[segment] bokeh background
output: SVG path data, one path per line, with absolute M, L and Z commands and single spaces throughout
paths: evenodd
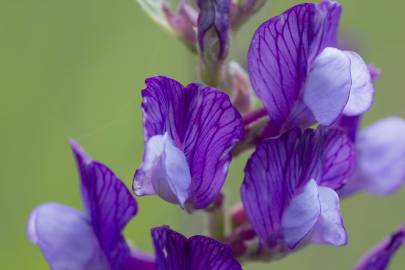
M 165 74 L 186 83 L 195 80 L 196 60 L 178 41 L 161 29 L 145 15 L 134 0 L 0 0 L 0 125 L 0 214 L 0 255 L 1 269 L 48 269 L 37 247 L 26 241 L 25 225 L 30 211 L 38 204 L 49 201 L 56 201 L 81 208 L 77 173 L 67 141 L 74 137 L 93 157 L 110 165 L 130 187 L 134 169 L 139 164 L 143 149 L 140 98 L 144 78 L 156 74 Z M 358 47 L 364 58 L 380 67 L 383 73 L 381 79 L 376 85 L 377 91 L 374 108 L 365 116 L 364 125 L 389 115 L 399 115 L 405 118 L 404 91 L 405 33 L 403 21 L 404 2 L 399 0 L 383 1 L 355 0 L 343 0 L 342 32 Z M 405 220 L 405 189 L 387 198 L 377 198 L 365 194 L 343 201 L 342 208 L 350 238 L 348 246 L 341 248 L 312 246 L 284 260 L 270 264 L 249 264 L 245 269 L 349 269 L 364 252 Z M 157 198 L 140 198 L 140 214 L 131 222 L 125 233 L 137 247 L 152 252 L 149 227 L 167 224 L 187 234 L 199 232 L 204 222 L 203 215 L 186 216 L 178 207 L 167 204 Z M 279 13 L 297 1 L 273 0 L 234 38 L 232 53 L 235 58 L 244 59 L 249 40 L 260 22 Z M 236 201 L 246 155 L 235 160 L 232 166 L 227 188 L 233 196 L 231 201 Z M 405 249 L 396 256 L 391 269 L 405 269 Z

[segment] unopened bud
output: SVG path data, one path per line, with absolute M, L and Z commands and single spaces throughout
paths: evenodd
M 250 81 L 249 77 L 247 73 L 237 62 L 231 61 L 228 66 L 227 75 L 228 82 L 229 86 L 232 90 L 231 100 L 233 105 L 238 109 L 241 114 L 245 114 L 249 112 L 253 109 L 254 105 L 254 93 Z
M 149 16 L 164 28 L 171 33 L 175 35 L 188 47 L 193 51 L 196 51 L 196 47 L 197 35 L 196 31 L 197 15 L 197 11 L 185 0 L 181 0 L 177 8 L 173 12 L 170 1 L 162 0 L 137 0 L 141 6 Z
M 201 77 L 204 82 L 210 85 L 217 85 L 220 79 L 223 64 L 228 54 L 229 48 L 229 0 L 198 0 L 198 5 L 200 9 L 198 20 L 198 44 L 201 62 Z

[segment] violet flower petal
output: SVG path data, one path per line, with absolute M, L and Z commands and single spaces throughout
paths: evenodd
M 344 196 L 352 195 L 357 192 L 364 191 L 377 195 L 382 196 L 390 194 L 396 191 L 404 184 L 405 180 L 405 120 L 397 117 L 391 117 L 379 121 L 359 132 L 356 143 L 357 155 L 357 165 L 356 170 L 353 176 L 349 181 L 338 193 Z
M 322 176 L 318 182 L 321 185 L 336 189 L 341 188 L 348 180 L 351 175 L 352 175 L 355 168 L 355 148 L 350 138 L 343 131 L 336 129 L 329 128 L 317 131 L 322 134 L 319 137 L 322 143 L 323 153 L 323 169 Z
M 28 239 L 39 246 L 50 267 L 55 270 L 110 270 L 110 266 L 99 244 L 98 240 L 88 219 L 85 215 L 70 207 L 54 203 L 48 203 L 39 206 L 31 213 L 28 224 Z
M 146 80 L 147 88 L 142 92 L 143 102 L 145 137 L 146 143 L 152 136 L 168 134 L 175 147 L 183 151 L 186 158 L 191 176 L 189 195 L 187 202 L 192 208 L 205 208 L 217 197 L 224 183 L 227 173 L 227 169 L 232 157 L 230 152 L 234 145 L 243 137 L 243 124 L 240 114 L 232 105 L 226 94 L 214 88 L 193 84 L 184 87 L 176 81 L 167 77 L 157 76 Z M 137 173 L 134 179 L 135 190 L 144 186 L 150 189 L 151 184 L 147 183 L 148 179 Z M 148 155 L 145 151 L 144 162 Z M 149 175 L 145 171 L 143 175 Z M 186 182 L 187 178 L 181 180 Z
M 208 237 L 197 235 L 189 238 L 188 242 L 190 250 L 191 256 L 190 260 L 191 262 L 189 269 L 202 270 L 210 269 L 215 270 L 242 270 L 241 266 L 237 260 L 233 258 L 231 248 L 228 246 Z
M 97 161 L 92 161 L 89 157 L 80 147 L 77 143 L 71 141 L 72 150 L 75 156 L 81 179 L 82 195 L 89 221 L 104 253 L 113 270 L 123 268 L 130 254 L 130 250 L 123 237 L 122 231 L 128 222 L 137 213 L 137 205 L 135 199 L 133 198 L 123 182 L 105 165 Z
M 361 57 L 357 53 L 349 51 L 343 52 L 350 58 L 351 66 L 351 71 L 352 85 L 350 91 L 350 96 L 347 104 L 344 109 L 343 113 L 348 116 L 357 116 L 362 114 L 369 110 L 373 102 L 374 96 L 374 88 L 372 78 L 369 70 L 367 65 Z
M 366 254 L 354 268 L 354 270 L 382 270 L 387 269 L 392 259 L 395 254 L 405 242 L 405 228 L 403 225 L 402 227 L 393 232 L 388 238 L 384 240 Z
M 339 202 L 339 198 L 337 194 L 333 189 L 326 187 L 318 187 L 321 212 L 320 217 L 317 223 L 314 227 L 311 237 L 311 242 L 318 244 L 325 244 L 339 246 L 347 244 L 347 234 L 344 226 L 343 221 L 340 210 Z
M 359 116 L 348 116 L 342 115 L 337 121 L 334 125 L 334 128 L 337 128 L 343 130 L 347 135 L 352 142 L 356 142 L 357 134 L 360 124 L 361 117 Z
M 130 255 L 126 263 L 124 270 L 155 270 L 156 268 L 155 258 L 152 256 L 148 254 L 138 250 L 132 250 Z
M 326 47 L 336 47 L 336 35 L 342 7 L 334 1 L 323 1 L 319 4 L 302 4 L 294 6 L 282 14 L 267 21 L 258 28 L 251 43 L 248 55 L 248 66 L 253 88 L 271 117 L 272 123 L 280 128 L 289 120 L 291 114 L 301 115 L 293 112 L 301 102 L 301 94 L 307 75 L 308 70 L 318 54 Z
M 330 125 L 335 122 L 345 107 L 349 99 L 350 91 L 352 83 L 350 58 L 342 51 L 335 48 L 327 47 L 316 58 L 307 77 L 304 88 L 304 101 L 311 111 L 318 122 L 323 125 Z
M 242 269 L 239 263 L 233 258 L 230 247 L 208 237 L 202 236 L 194 236 L 188 239 L 182 235 L 166 227 L 153 228 L 151 232 L 154 243 L 156 255 L 157 269 L 160 270 L 187 270 L 191 269 L 196 270 L 204 270 L 208 269 L 213 270 L 240 270 Z

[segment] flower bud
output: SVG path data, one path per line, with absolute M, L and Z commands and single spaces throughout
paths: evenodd
M 201 75 L 204 82 L 211 85 L 216 85 L 219 81 L 222 69 L 222 65 L 228 54 L 229 46 L 229 0 L 198 0 L 198 4 L 200 11 L 198 18 L 198 44 L 201 62 Z
M 195 9 L 185 0 L 181 0 L 175 11 L 172 10 L 170 1 L 160 0 L 137 0 L 146 13 L 154 20 L 164 28 L 171 33 L 175 35 L 188 47 L 193 51 L 196 51 L 196 43 L 197 37 L 196 33 L 197 13 Z
M 249 77 L 246 71 L 235 61 L 231 61 L 228 66 L 227 73 L 227 78 L 229 86 L 232 90 L 231 100 L 233 105 L 237 108 L 242 115 L 247 113 L 251 111 L 254 106 L 254 93 L 250 81 Z

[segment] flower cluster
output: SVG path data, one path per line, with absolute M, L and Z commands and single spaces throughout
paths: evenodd
M 137 203 L 123 182 L 105 164 L 93 160 L 72 140 L 71 145 L 80 176 L 84 213 L 57 203 L 42 204 L 33 211 L 28 221 L 28 238 L 39 246 L 51 268 L 57 270 L 76 269 L 144 270 L 153 269 L 166 270 L 209 269 L 216 270 L 241 269 L 241 262 L 280 259 L 311 244 L 341 246 L 346 244 L 348 238 L 340 208 L 340 200 L 364 191 L 382 196 L 391 194 L 405 183 L 405 120 L 395 117 L 384 119 L 360 131 L 360 119 L 371 107 L 374 97 L 374 83 L 380 73 L 355 52 L 339 49 L 337 35 L 342 8 L 340 4 L 331 0 L 296 5 L 260 25 L 253 36 L 247 56 L 247 71 L 236 62 L 228 59 L 231 37 L 264 4 L 264 0 L 199 0 L 195 3 L 181 0 L 175 10 L 166 0 L 138 0 L 142 7 L 160 24 L 178 37 L 192 51 L 199 55 L 201 83 L 182 84 L 174 79 L 164 76 L 155 76 L 146 79 L 142 95 L 144 138 L 144 152 L 142 162 L 135 171 L 132 186 L 135 196 L 156 195 L 190 213 L 203 210 L 208 215 L 210 236 L 197 235 L 188 238 L 164 225 L 150 230 L 156 255 L 149 255 L 131 247 L 122 234 L 124 227 L 137 214 Z M 228 197 L 222 192 L 231 160 L 242 152 L 253 150 L 244 170 L 244 178 L 240 189 L 241 203 L 235 205 L 230 213 L 224 212 L 223 201 Z M 405 230 L 402 226 L 358 263 L 355 270 L 385 269 L 393 255 L 405 241 Z M 263 106 L 255 109 L 254 92 Z

